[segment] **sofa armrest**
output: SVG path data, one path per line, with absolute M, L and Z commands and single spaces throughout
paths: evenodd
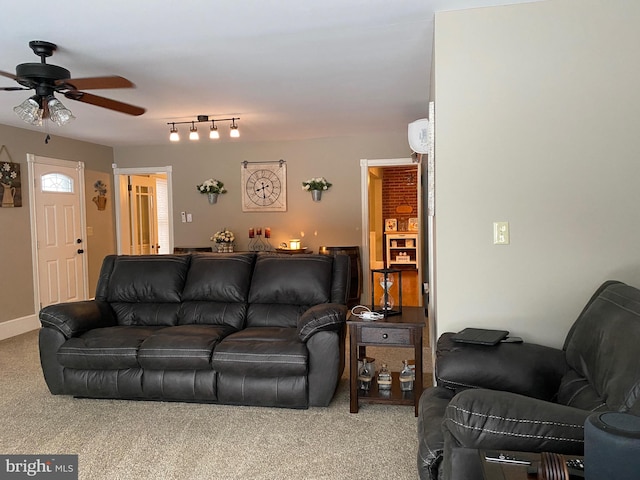
M 584 443 L 584 422 L 591 412 L 507 392 L 494 391 L 483 389 L 464 390 L 456 395 L 447 407 L 442 426 L 446 438 L 450 435 L 456 444 L 450 447 L 460 446 L 469 448 L 534 452 L 546 451 L 567 454 L 582 455 Z
M 302 314 L 298 322 L 297 331 L 300 339 L 305 342 L 313 335 L 317 332 L 322 331 L 337 331 L 341 329 L 346 322 L 347 306 L 335 303 L 328 303 L 326 304 L 319 304 L 311 307 Z
M 564 351 L 557 349 L 531 343 L 501 343 L 491 346 L 458 343 L 451 340 L 452 333 L 445 333 L 439 338 L 437 347 L 436 372 L 437 384 L 458 391 L 468 388 L 484 388 L 511 392 L 545 400 L 552 400 L 557 394 L 562 376 L 569 370 Z
M 57 330 L 64 335 L 67 339 L 78 335 L 92 329 L 113 326 L 117 324 L 116 320 L 109 305 L 105 302 L 91 300 L 75 302 L 64 303 L 46 306 L 40 312 L 39 316 L 41 323 L 44 328 L 52 328 Z

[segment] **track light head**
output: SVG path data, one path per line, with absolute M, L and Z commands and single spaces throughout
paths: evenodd
M 235 123 L 235 118 L 232 119 L 232 124 L 230 127 L 230 137 L 235 138 L 236 138 L 240 137 L 240 133 L 238 129 L 238 127 Z
M 197 127 L 195 126 L 195 122 L 191 122 L 192 124 L 191 129 L 190 127 L 189 139 L 192 140 L 199 140 L 199 135 L 197 131 Z
M 212 121 L 212 124 L 210 128 L 209 138 L 212 139 L 219 139 L 220 137 L 220 135 L 214 121 Z
M 180 138 L 177 128 L 175 127 L 175 123 L 173 123 L 171 128 L 170 133 L 169 140 L 173 142 L 177 142 L 181 139 Z

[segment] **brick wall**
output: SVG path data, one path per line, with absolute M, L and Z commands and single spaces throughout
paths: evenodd
M 398 223 L 398 230 L 400 231 L 402 225 L 406 226 L 409 218 L 418 216 L 417 182 L 420 180 L 417 177 L 417 166 L 403 166 L 401 167 L 384 167 L 383 171 L 382 190 L 382 208 L 383 222 L 387 219 L 397 219 Z M 400 214 L 396 212 L 396 208 L 401 205 L 409 205 L 413 209 L 412 213 L 404 214 Z

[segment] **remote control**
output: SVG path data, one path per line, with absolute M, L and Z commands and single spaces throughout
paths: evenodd
M 509 454 L 503 452 L 493 451 L 485 451 L 485 460 L 491 462 L 503 463 L 523 465 L 531 465 L 531 462 L 525 459 Z
M 579 459 L 566 460 L 567 468 L 571 479 L 578 478 L 584 478 L 584 465 L 583 460 Z

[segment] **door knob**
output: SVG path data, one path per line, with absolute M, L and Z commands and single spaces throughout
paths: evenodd
M 84 250 L 82 249 L 78 249 L 77 252 L 79 254 L 83 254 L 84 252 Z

